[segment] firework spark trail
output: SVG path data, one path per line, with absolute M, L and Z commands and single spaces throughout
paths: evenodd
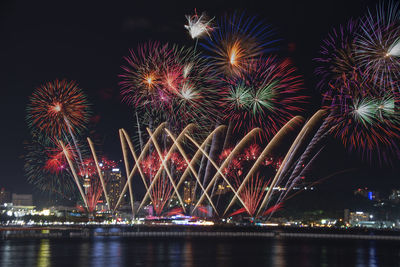
M 219 147 L 219 137 L 217 134 L 213 136 L 209 153 L 209 158 L 215 161 Z M 212 162 L 209 159 L 205 168 L 205 172 L 203 180 L 203 186 L 206 184 L 212 174 L 213 166 Z M 213 193 L 213 189 L 211 194 L 212 195 Z
M 189 173 L 189 171 L 199 159 L 200 156 L 205 156 L 207 153 L 205 150 L 206 145 L 211 141 L 212 137 L 218 133 L 218 132 L 223 131 L 226 127 L 225 125 L 221 125 L 217 127 L 205 138 L 205 139 L 201 145 L 199 150 L 198 148 L 195 154 L 192 158 L 188 167 L 184 172 L 181 177 L 181 181 L 179 182 L 183 182 L 186 178 L 186 177 Z M 201 170 L 201 166 L 200 164 L 199 174 L 198 172 L 198 174 L 200 178 Z M 201 162 L 203 161 L 203 157 L 202 158 Z M 178 184 L 179 188 L 180 184 Z M 204 189 L 203 192 L 205 192 Z M 194 197 L 191 198 L 194 199 Z
M 106 188 L 106 184 L 102 174 L 102 172 L 100 168 L 94 146 L 90 138 L 87 138 L 92 154 L 99 178 L 101 182 L 102 189 L 104 193 L 106 199 L 107 205 L 109 210 L 111 210 L 110 203 Z
M 321 152 L 325 147 L 324 146 L 319 149 L 311 159 L 309 159 L 307 165 L 303 167 L 303 169 L 299 176 L 291 177 L 288 179 L 285 185 L 286 190 L 283 190 L 279 195 L 275 202 L 275 205 L 279 205 L 283 200 L 287 200 L 287 196 L 288 194 L 298 182 L 299 178 L 300 180 L 301 175 L 306 169 L 310 168 Z M 272 211 L 267 219 L 267 221 L 272 217 L 275 211 Z M 269 203 L 271 201 L 268 201 L 268 205 Z
M 195 123 L 201 126 L 208 125 L 206 122 L 214 122 L 218 120 L 220 113 L 216 112 L 218 105 L 218 94 L 220 90 L 218 85 L 220 81 L 217 77 L 213 65 L 209 64 L 207 60 L 202 57 L 191 48 L 180 47 L 176 46 L 162 45 L 158 43 L 147 43 L 139 47 L 136 53 L 132 51 L 130 57 L 126 58 L 128 66 L 123 67 L 124 73 L 119 77 L 122 77 L 121 86 L 121 93 L 123 97 L 123 101 L 144 112 L 146 121 L 157 120 L 166 120 L 171 127 L 180 130 L 188 124 Z
M 300 159 L 296 165 L 289 179 L 290 180 L 292 180 L 299 175 L 299 174 L 304 167 L 307 161 L 308 163 L 309 158 L 313 156 L 311 153 L 313 152 L 320 143 L 324 137 L 326 137 L 329 132 L 329 124 L 327 120 L 324 120 L 322 124 L 319 128 L 316 133 L 312 138 L 310 143 L 308 145 L 305 150 L 300 157 Z
M 200 187 L 203 193 L 204 191 L 205 193 L 207 198 L 215 213 L 218 215 L 218 212 L 211 199 L 211 198 L 205 190 L 196 171 L 193 167 L 184 150 L 176 140 L 176 139 L 171 132 L 167 129 L 164 129 L 167 131 L 168 135 L 173 141 L 176 145 L 181 154 L 184 158 L 188 167 L 184 170 L 186 171 L 186 169 L 189 169 L 195 177 L 197 183 Z M 183 182 L 185 177 L 182 175 L 178 182 L 177 186 L 178 190 L 180 186 Z M 194 199 L 193 196 L 192 199 Z
M 135 152 L 134 147 L 128 134 L 125 130 L 126 129 L 121 129 L 121 130 L 124 135 L 130 149 L 130 151 L 132 155 L 135 162 L 139 162 L 139 160 Z M 143 172 L 141 167 L 139 165 L 138 168 L 137 168 L 141 177 L 146 190 L 148 190 L 148 186 Z M 127 174 L 129 173 L 128 171 Z M 142 149 L 141 151 L 143 151 Z M 128 165 L 129 167 L 129 164 Z
M 241 180 L 239 176 L 233 174 L 233 184 L 237 190 L 237 188 L 242 187 L 241 192 L 237 194 L 242 198 L 245 206 L 243 207 L 248 213 L 251 217 L 253 217 L 265 193 L 267 187 L 271 181 L 266 181 L 258 174 L 256 175 L 252 175 L 248 181 L 244 184 Z
M 288 132 L 293 131 L 302 125 L 304 120 L 301 116 L 297 116 L 293 118 L 283 126 L 268 144 L 259 156 L 247 174 L 242 183 L 238 188 L 237 193 L 240 194 L 245 184 L 247 183 L 248 179 L 253 176 L 267 156 L 271 154 L 271 153 L 276 147 L 286 136 Z M 235 194 L 225 210 L 224 216 L 236 200 L 236 196 Z
M 273 190 L 276 184 L 278 184 L 280 180 L 285 173 L 285 171 L 297 157 L 299 153 L 299 148 L 303 146 L 304 141 L 304 137 L 309 135 L 320 121 L 322 120 L 326 112 L 324 110 L 320 110 L 314 114 L 309 121 L 305 124 L 293 143 L 292 144 L 284 159 L 275 176 L 270 186 L 268 191 L 263 200 L 257 212 L 256 216 L 259 216 L 269 200 Z
M 150 138 L 146 144 L 145 144 L 144 148 L 139 156 L 137 162 L 136 160 L 132 170 L 129 174 L 127 178 L 127 180 L 116 204 L 114 208 L 114 212 L 117 209 L 125 193 L 128 188 L 128 184 L 130 183 L 133 176 L 138 168 L 140 167 L 139 164 L 142 159 L 149 149 L 151 142 Z M 166 123 L 164 122 L 165 123 L 161 123 L 155 130 L 153 134 L 156 137 L 161 133 L 163 128 L 165 127 Z
M 139 118 L 138 117 L 138 113 L 136 109 L 135 112 L 137 126 L 139 138 L 140 149 L 142 152 L 143 148 L 143 145 L 142 132 L 140 128 Z
M 161 161 L 161 165 L 164 167 L 158 169 L 164 169 L 165 173 L 166 172 L 169 179 L 178 198 L 184 212 L 185 212 L 185 207 L 182 199 L 178 192 L 175 182 L 170 172 L 166 163 L 169 158 L 170 153 L 174 150 L 176 146 L 173 145 L 164 158 L 163 155 L 159 146 L 156 140 L 153 135 L 153 134 L 149 128 L 147 128 L 147 130 L 152 141 L 155 147 L 159 157 Z
M 73 141 L 74 147 L 75 145 L 75 150 L 79 157 L 80 163 L 79 165 L 78 163 L 79 172 L 83 172 L 85 169 L 83 162 L 82 155 L 77 143 L 76 139 L 72 131 L 71 125 L 70 124 L 67 118 L 64 115 L 64 119 L 67 125 L 68 130 L 71 137 Z
M 176 144 L 175 143 L 169 148 L 168 152 L 164 158 L 159 154 L 160 159 L 162 162 L 162 168 L 159 168 L 145 195 L 138 209 L 138 212 L 144 204 L 147 199 L 154 184 L 159 178 L 159 177 L 164 169 L 171 180 L 170 174 L 167 167 L 166 167 L 165 163 L 169 158 L 171 154 L 175 149 L 176 148 Z M 148 143 L 149 145 L 151 141 L 155 146 L 159 147 L 158 146 L 156 139 L 155 139 L 158 134 L 156 135 L 158 129 L 162 129 L 159 126 L 153 134 L 152 135 L 149 129 L 148 130 L 150 135 L 150 139 L 149 139 Z M 187 131 L 192 127 L 192 125 L 188 125 L 179 135 L 176 140 L 180 142 L 181 139 L 185 136 Z M 179 199 L 182 206 L 183 206 L 183 202 L 181 199 L 179 194 L 177 192 L 177 195 Z M 175 183 L 173 181 L 172 185 L 173 184 L 175 192 L 177 191 Z M 185 210 L 184 206 L 182 209 Z M 157 151 L 159 150 L 156 147 Z M 142 151 L 141 156 L 143 153 Z M 139 159 L 141 160 L 140 156 Z
M 391 155 L 395 155 L 399 152 L 400 128 L 400 115 L 398 108 L 400 101 L 400 94 L 396 91 L 392 91 L 390 87 L 379 84 L 369 78 L 368 74 L 363 73 L 359 73 L 336 88 L 339 93 L 330 97 L 327 108 L 330 112 L 330 116 L 326 117 L 330 125 L 330 132 L 335 138 L 339 138 L 346 149 L 350 152 L 356 152 L 364 160 L 381 164 L 384 162 L 390 164 L 392 159 Z
M 126 145 L 126 137 L 125 139 L 123 135 L 125 134 L 120 128 L 119 133 L 119 135 L 122 149 L 124 162 L 126 174 L 127 176 L 129 173 L 129 169 L 130 171 L 128 156 Z M 134 202 L 132 185 L 130 182 L 128 185 L 130 198 L 132 214 L 134 215 Z M 140 174 L 143 180 L 144 180 L 144 178 L 140 167 L 138 167 Z M 137 160 L 136 156 L 134 152 L 134 151 L 131 150 L 132 153 L 134 157 L 135 163 Z M 146 183 L 144 182 L 145 183 L 145 187 L 147 187 Z
M 78 188 L 85 205 L 86 208 L 88 208 L 88 203 L 80 183 L 74 167 L 72 162 L 68 153 L 68 151 L 62 141 L 59 141 L 60 144 L 63 150 L 68 163 L 76 184 Z
M 237 197 L 241 204 L 246 208 L 247 212 L 249 212 L 246 207 L 242 199 L 238 196 L 236 192 L 228 180 L 225 176 L 221 171 L 222 170 L 226 167 L 232 158 L 244 147 L 246 143 L 250 141 L 252 137 L 254 137 L 260 130 L 259 128 L 255 128 L 248 133 L 235 147 L 229 155 L 224 161 L 220 167 L 216 167 L 218 166 L 211 160 L 214 166 L 215 164 L 217 171 L 216 173 L 206 188 L 207 193 L 208 192 L 210 188 L 219 176 L 221 176 L 224 180 L 230 187 L 232 191 Z M 194 208 L 194 211 L 197 207 L 197 206 L 201 204 L 204 199 L 205 195 L 203 193 L 200 198 L 196 204 Z M 199 145 L 192 139 L 188 136 L 189 139 L 200 149 Z

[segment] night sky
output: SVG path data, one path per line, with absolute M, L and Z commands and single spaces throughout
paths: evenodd
M 123 57 L 140 42 L 151 40 L 189 45 L 193 43 L 183 26 L 186 22 L 184 14 L 192 14 L 196 7 L 199 13 L 206 11 L 209 16 L 216 17 L 235 11 L 245 11 L 250 15 L 257 15 L 275 28 L 278 37 L 283 39 L 281 53 L 290 57 L 299 71 L 304 77 L 307 90 L 314 96 L 307 111 L 309 115 L 318 109 L 320 102 L 313 73 L 315 66 L 313 60 L 317 55 L 321 42 L 333 27 L 345 23 L 352 17 L 357 17 L 365 13 L 368 7 L 374 8 L 377 1 L 348 0 L 305 1 L 291 0 L 269 1 L 222 1 L 218 0 L 193 2 L 163 1 L 109 1 L 102 3 L 95 1 L 3 1 L 0 5 L 0 84 L 1 88 L 0 109 L 1 130 L 0 147 L 0 186 L 17 193 L 29 193 L 33 192 L 24 175 L 23 166 L 24 142 L 30 139 L 25 118 L 28 99 L 35 88 L 45 82 L 60 78 L 75 80 L 89 97 L 95 115 L 99 120 L 94 129 L 106 152 L 115 160 L 122 158 L 117 129 L 124 128 L 132 133 L 134 120 L 131 110 L 120 101 L 119 94 L 118 75 L 124 62 Z M 354 165 L 358 170 L 350 174 L 332 178 L 337 188 L 344 187 L 350 188 L 359 185 L 373 186 L 387 189 L 399 185 L 398 178 L 399 169 L 379 168 L 369 168 L 359 163 L 351 156 L 347 156 L 339 146 L 323 156 L 324 163 L 317 165 L 315 169 L 325 168 L 339 169 Z

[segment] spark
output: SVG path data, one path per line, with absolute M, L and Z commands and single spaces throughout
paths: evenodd
M 212 25 L 211 25 L 214 18 L 208 20 L 205 14 L 204 13 L 199 16 L 195 11 L 195 15 L 186 15 L 186 17 L 188 24 L 184 26 L 188 31 L 192 39 L 199 38 L 205 35 L 209 35 L 209 32 L 213 30 L 213 29 Z
M 397 38 L 389 48 L 387 53 L 386 56 L 387 57 L 399 57 L 400 55 L 400 37 L 398 38 Z

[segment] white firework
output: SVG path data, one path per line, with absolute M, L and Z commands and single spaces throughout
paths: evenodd
M 205 35 L 209 35 L 209 32 L 213 30 L 212 23 L 213 19 L 208 20 L 205 14 L 204 13 L 199 16 L 198 16 L 196 12 L 194 15 L 187 15 L 185 16 L 188 22 L 188 24 L 184 26 L 188 31 L 192 39 L 199 38 Z
M 387 53 L 386 56 L 399 57 L 400 55 L 400 37 L 398 38 L 394 41 L 394 42 L 389 48 Z

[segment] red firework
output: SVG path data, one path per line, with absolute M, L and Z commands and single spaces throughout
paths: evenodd
M 84 179 L 83 185 L 85 189 L 86 198 L 88 206 L 89 213 L 92 213 L 96 208 L 96 206 L 100 199 L 103 194 L 103 188 L 97 170 L 95 162 L 92 158 L 89 158 L 84 160 L 80 167 L 79 175 Z M 99 166 L 102 172 L 105 171 L 110 170 L 117 167 L 117 163 L 102 156 L 100 163 L 99 161 Z M 108 181 L 107 177 L 103 177 L 106 185 Z
M 74 148 L 69 144 L 68 143 L 65 147 L 65 153 L 61 146 L 61 145 L 56 142 L 54 142 L 54 144 L 58 144 L 56 148 L 50 147 L 47 150 L 47 154 L 48 158 L 45 163 L 44 169 L 45 169 L 53 173 L 57 174 L 61 172 L 67 168 L 67 161 L 66 156 L 67 154 L 69 158 L 74 158 L 76 154 L 76 152 Z
M 36 89 L 30 99 L 30 102 L 27 109 L 28 111 L 27 118 L 30 128 L 34 130 L 37 130 L 44 135 L 58 139 L 67 135 L 75 134 L 84 129 L 90 114 L 87 98 L 75 82 L 71 82 L 64 80 L 54 80 L 56 81 L 46 83 Z
M 92 158 L 88 158 L 83 161 L 79 175 L 83 177 L 90 177 L 94 175 L 97 175 L 97 169 L 94 161 Z M 115 161 L 111 160 L 109 160 L 105 157 L 102 157 L 100 161 L 99 162 L 99 166 L 102 171 L 110 170 L 117 167 L 118 165 Z
M 156 179 L 150 192 L 152 198 L 154 210 L 158 216 L 163 212 L 166 203 L 170 200 L 173 190 L 173 186 L 164 170 L 163 173 Z M 157 173 L 162 166 L 162 160 L 158 155 L 157 151 L 154 151 L 145 158 L 140 162 L 140 165 L 144 174 L 145 174 L 150 185 L 153 182 Z M 188 166 L 185 160 L 177 153 L 173 152 L 169 156 L 165 161 L 165 164 L 170 168 L 168 169 L 173 171 L 171 173 L 173 178 L 179 176 L 178 174 L 184 171 Z M 167 151 L 162 151 L 162 158 L 165 159 L 168 153 Z
M 258 208 L 267 190 L 266 190 L 271 180 L 267 180 L 263 177 L 258 174 L 256 175 L 252 175 L 246 183 L 240 192 L 239 195 L 242 200 L 245 207 L 233 213 L 233 215 L 246 211 L 252 218 L 256 213 Z M 233 185 L 237 191 L 240 186 L 241 186 L 242 182 L 242 178 L 238 175 L 232 175 L 231 177 L 233 181 Z
M 261 153 L 261 148 L 256 144 L 252 144 L 245 149 L 242 153 L 237 155 L 231 159 L 227 167 L 221 171 L 227 176 L 227 178 L 232 181 L 232 185 L 236 191 L 239 189 L 248 173 L 259 157 Z M 242 200 L 245 207 L 234 212 L 230 216 L 236 215 L 241 213 L 246 212 L 253 217 L 256 213 L 262 200 L 266 193 L 266 189 L 271 181 L 266 179 L 264 176 L 258 174 L 250 176 L 240 191 L 239 195 Z M 264 169 L 260 172 L 264 174 L 272 174 L 276 172 L 279 168 L 282 160 L 279 158 L 268 157 L 261 163 Z M 220 155 L 219 160 L 221 163 L 229 156 L 232 151 L 232 148 L 225 149 Z

